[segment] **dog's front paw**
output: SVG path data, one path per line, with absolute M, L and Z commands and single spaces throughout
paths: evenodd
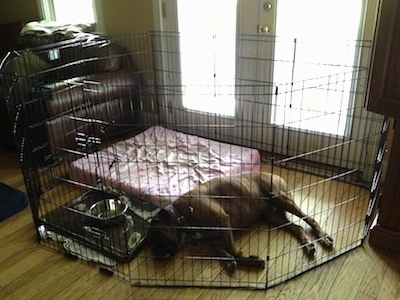
M 259 269 L 264 269 L 265 267 L 265 261 L 261 258 L 257 256 L 250 255 L 248 259 L 249 265 L 251 267 L 253 267 Z
M 248 257 L 241 257 L 237 259 L 238 265 L 241 266 L 250 267 L 248 268 L 264 269 L 265 267 L 265 261 L 261 258 L 257 256 L 252 255 Z
M 224 268 L 228 274 L 233 274 L 236 269 L 238 265 L 237 261 L 234 259 L 228 259 L 223 262 L 224 266 Z

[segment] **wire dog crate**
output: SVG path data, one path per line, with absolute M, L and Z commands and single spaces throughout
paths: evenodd
M 388 126 L 388 118 L 366 111 L 363 105 L 368 73 L 370 42 L 365 41 L 321 43 L 273 37 L 241 36 L 234 41 L 235 51 L 233 57 L 217 50 L 222 42 L 213 37 L 208 45 L 195 54 L 185 50 L 183 37 L 176 33 L 151 32 L 125 35 L 109 38 L 79 39 L 9 54 L 1 64 L 1 77 L 11 118 L 14 122 L 14 132 L 39 242 L 52 249 L 96 263 L 103 270 L 117 275 L 133 285 L 266 288 L 278 284 L 334 258 L 360 245 L 369 230 L 379 198 L 379 187 Z M 235 246 L 246 255 L 256 255 L 265 261 L 265 269 L 238 268 L 229 275 L 220 264 L 221 259 L 207 240 L 184 245 L 172 259 L 157 260 L 148 247 L 146 237 L 152 219 L 162 210 L 198 184 L 225 175 L 240 174 L 250 171 L 261 171 L 278 175 L 287 182 L 289 192 L 299 207 L 309 216 L 315 219 L 334 240 L 333 249 L 321 248 L 316 237 L 316 254 L 312 257 L 305 254 L 303 245 L 285 229 L 290 222 L 303 226 L 311 239 L 312 233 L 303 220 L 288 214 L 289 223 L 276 226 L 263 219 L 248 227 L 234 227 Z M 327 51 L 341 55 L 315 56 Z M 220 228 L 206 228 L 210 232 L 220 232 Z M 220 75 L 228 69 L 232 75 Z M 207 63 L 204 73 L 199 67 Z

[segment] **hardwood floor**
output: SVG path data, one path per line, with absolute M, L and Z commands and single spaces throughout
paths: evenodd
M 400 299 L 400 256 L 371 248 L 366 240 L 361 246 L 323 265 L 313 269 L 277 286 L 264 291 L 227 288 L 220 289 L 200 288 L 160 288 L 132 287 L 126 282 L 116 276 L 111 277 L 99 272 L 98 268 L 80 260 L 74 260 L 65 257 L 58 252 L 42 246 L 37 243 L 35 231 L 29 207 L 21 212 L 0 223 L 0 299 L 110 299 L 246 299 Z M 16 154 L 0 149 L 0 181 L 24 191 L 24 185 L 21 173 L 19 169 Z

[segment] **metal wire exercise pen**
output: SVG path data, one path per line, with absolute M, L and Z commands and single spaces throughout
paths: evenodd
M 48 247 L 72 256 L 95 262 L 101 269 L 119 276 L 134 285 L 266 288 L 280 283 L 332 259 L 360 245 L 373 219 L 375 206 L 379 198 L 379 185 L 388 119 L 365 110 L 363 101 L 368 73 L 370 43 L 366 41 L 334 41 L 328 45 L 314 44 L 322 49 L 335 49 L 344 53 L 364 50 L 352 65 L 342 65 L 337 61 L 304 60 L 297 54 L 303 51 L 302 41 L 275 37 L 241 36 L 236 41 L 235 73 L 229 84 L 220 80 L 214 66 L 227 58 L 210 54 L 213 81 L 184 84 L 178 33 L 149 32 L 89 40 L 79 39 L 12 53 L 2 62 L 1 81 L 6 93 L 8 110 L 14 123 L 14 131 L 39 242 Z M 257 170 L 277 174 L 285 180 L 296 203 L 334 238 L 334 248 L 329 251 L 318 245 L 314 258 L 307 257 L 296 239 L 283 230 L 287 224 L 277 227 L 261 222 L 249 228 L 234 228 L 237 247 L 244 253 L 256 255 L 265 259 L 266 267 L 262 272 L 239 267 L 231 276 L 222 270 L 220 259 L 206 240 L 194 245 L 187 245 L 171 260 L 157 261 L 146 246 L 146 234 L 151 220 L 160 210 L 199 183 L 219 176 Z M 272 49 L 287 49 L 272 60 L 258 53 Z M 304 226 L 304 220 L 289 216 L 290 221 Z M 219 112 L 209 111 L 214 107 L 220 106 Z

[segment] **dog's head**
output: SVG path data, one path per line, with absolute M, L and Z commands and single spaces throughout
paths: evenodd
M 182 239 L 174 219 L 171 214 L 164 210 L 161 210 L 153 219 L 150 226 L 147 236 L 148 244 L 151 250 L 153 255 L 157 258 L 162 259 L 166 259 L 171 257 L 175 255 L 178 251 L 182 243 Z

